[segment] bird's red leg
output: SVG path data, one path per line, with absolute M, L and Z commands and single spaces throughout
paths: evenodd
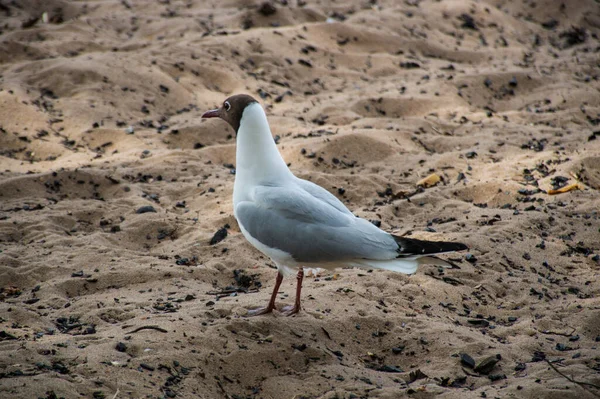
M 299 312 L 301 308 L 301 295 L 302 283 L 304 275 L 303 267 L 301 265 L 297 274 L 297 280 L 296 295 L 295 302 L 293 307 L 288 306 L 283 308 L 283 313 L 288 316 L 295 314 Z
M 264 314 L 271 313 L 275 307 L 275 303 L 276 297 L 283 279 L 283 275 L 279 272 L 278 272 L 274 289 L 267 307 L 263 307 L 251 310 L 248 311 L 248 316 L 255 316 Z

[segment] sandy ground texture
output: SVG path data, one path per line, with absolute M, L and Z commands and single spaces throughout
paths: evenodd
M 591 398 L 600 396 L 600 195 L 599 3 L 595 1 L 426 0 L 280 1 L 209 0 L 101 1 L 0 1 L 0 398 L 479 398 Z M 276 275 L 273 264 L 245 241 L 231 212 L 236 149 L 234 134 L 222 120 L 201 120 L 200 115 L 234 93 L 250 93 L 264 105 L 280 150 L 294 173 L 330 189 L 356 214 L 399 234 L 417 238 L 460 241 L 470 245 L 469 253 L 448 255 L 460 268 L 445 270 L 425 265 L 413 277 L 382 271 L 348 269 L 304 280 L 303 312 L 288 319 L 279 313 L 246 319 L 247 309 L 266 304 Z M 281 306 L 292 302 L 295 279 L 286 279 L 277 298 Z M 417 187 L 417 182 L 434 173 L 441 179 L 435 186 Z

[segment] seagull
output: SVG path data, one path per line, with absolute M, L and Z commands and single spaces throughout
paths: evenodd
M 357 217 L 336 197 L 325 189 L 309 181 L 298 178 L 291 172 L 279 152 L 272 135 L 266 115 L 261 105 L 251 95 L 239 94 L 227 98 L 220 108 L 205 112 L 201 118 L 220 118 L 229 124 L 236 132 L 236 170 L 233 195 L 234 215 L 245 238 L 256 248 L 271 259 L 276 264 L 278 272 L 274 288 L 267 306 L 248 311 L 249 316 L 271 313 L 275 308 L 275 300 L 284 276 L 292 276 L 297 270 L 297 285 L 294 305 L 283 307 L 282 313 L 289 316 L 299 312 L 301 308 L 301 291 L 304 274 L 303 267 L 318 267 L 329 269 L 348 266 L 389 270 L 406 274 L 414 274 L 420 264 L 432 264 L 449 267 L 450 263 L 431 255 L 469 249 L 465 244 L 454 242 L 427 241 L 397 236 L 381 230 L 369 221 Z

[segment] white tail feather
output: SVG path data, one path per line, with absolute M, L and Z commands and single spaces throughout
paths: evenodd
M 364 260 L 353 262 L 352 266 L 364 268 L 370 268 L 381 269 L 408 274 L 414 274 L 420 265 L 428 264 L 445 267 L 446 268 L 452 268 L 451 264 L 439 258 L 430 256 L 422 256 L 418 257 L 397 258 L 392 260 Z
M 419 265 L 420 264 L 418 259 L 395 259 L 391 260 L 362 260 L 352 264 L 352 266 L 363 268 L 371 268 L 388 270 L 401 273 L 408 274 L 413 274 L 416 272 Z

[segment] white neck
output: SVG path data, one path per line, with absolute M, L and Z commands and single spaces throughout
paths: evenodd
M 236 172 L 234 200 L 242 194 L 246 187 L 250 188 L 257 184 L 272 184 L 282 182 L 292 175 L 280 154 L 275 143 L 264 111 L 261 105 L 256 102 L 247 106 L 243 112 L 237 136 L 236 161 Z

